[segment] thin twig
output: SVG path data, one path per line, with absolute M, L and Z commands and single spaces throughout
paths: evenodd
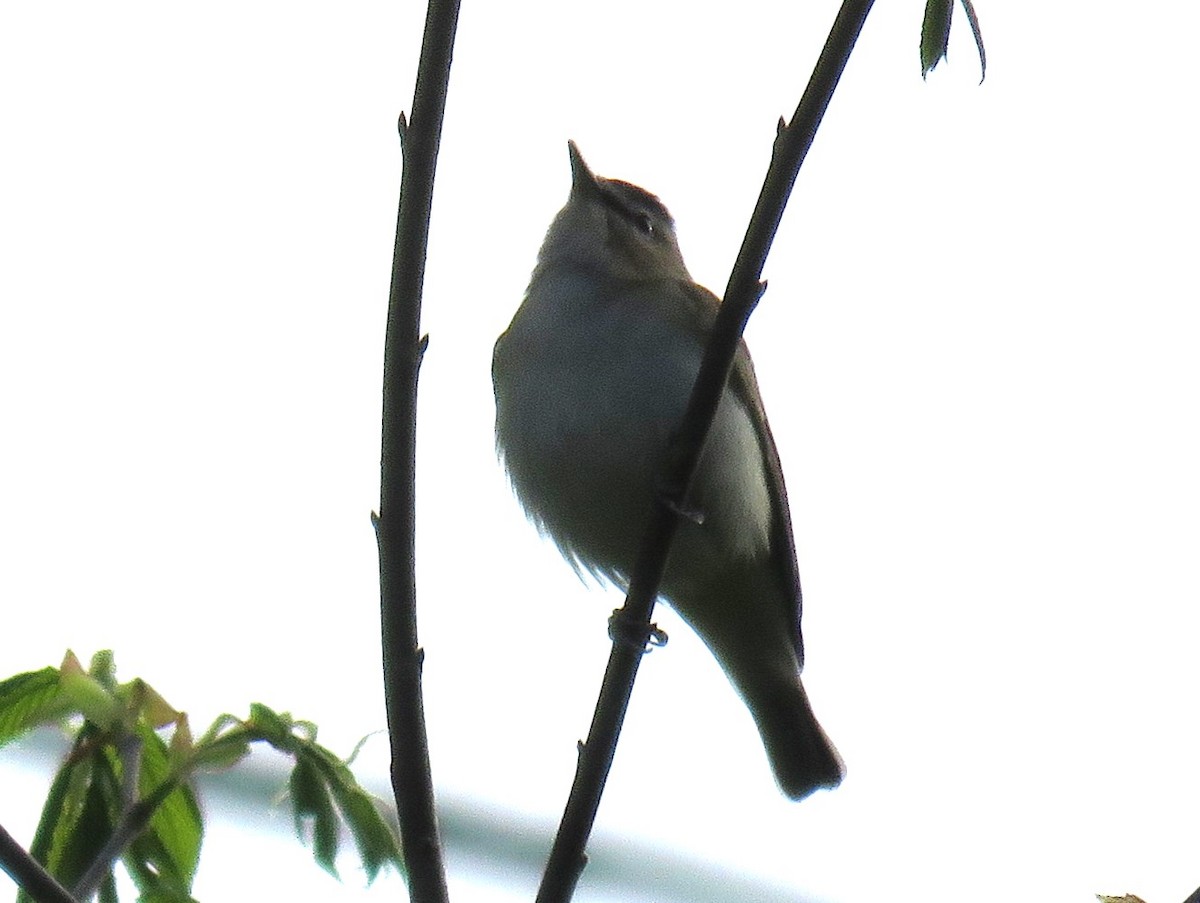
M 51 876 L 4 828 L 0 825 L 0 866 L 14 881 L 23 890 L 38 903 L 78 903 L 74 897 Z
M 652 514 L 632 576 L 626 602 L 619 616 L 632 635 L 650 638 L 650 620 L 670 545 L 687 490 L 723 390 L 742 331 L 765 286 L 760 282 L 762 270 L 796 177 L 874 0 L 844 0 L 791 124 L 782 125 L 776 137 L 771 164 L 734 267 L 662 484 L 665 488 Z M 575 778 L 537 897 L 537 903 L 564 903 L 570 899 L 586 862 L 586 845 L 604 788 L 643 650 L 619 637 L 614 642 L 586 743 L 581 748 Z
M 459 6 L 458 0 L 429 0 L 411 118 L 400 118 L 403 167 L 384 355 L 380 509 L 374 520 L 379 551 L 383 664 L 387 713 L 392 755 L 392 778 L 411 897 L 414 903 L 444 903 L 449 899 L 435 812 L 421 686 L 423 653 L 418 644 L 416 617 L 415 558 L 415 455 L 417 378 L 426 343 L 419 336 L 422 291 L 433 187 Z

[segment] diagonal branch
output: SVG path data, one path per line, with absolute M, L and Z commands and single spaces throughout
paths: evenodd
M 74 896 L 80 900 L 89 900 L 100 887 L 106 876 L 110 874 L 116 861 L 135 840 L 146 830 L 159 806 L 180 786 L 174 779 L 165 781 L 148 796 L 132 805 L 124 811 L 113 833 L 86 872 L 73 889 Z
M 420 338 L 420 311 L 433 186 L 459 9 L 459 0 L 429 0 L 410 122 L 400 117 L 403 167 L 384 355 L 380 510 L 373 519 L 379 551 L 383 664 L 387 713 L 392 754 L 392 780 L 412 901 L 419 903 L 444 903 L 448 898 L 442 852 L 436 821 L 421 685 L 423 653 L 417 641 L 415 569 L 415 456 L 417 379 L 427 340 Z
M 662 483 L 664 490 L 651 517 L 632 576 L 626 603 L 617 618 L 626 628 L 617 631 L 586 743 L 581 748 L 575 778 L 537 897 L 537 903 L 564 903 L 570 899 L 586 862 L 585 849 L 612 761 L 643 649 L 622 636 L 650 637 L 650 620 L 677 519 L 729 373 L 742 331 L 765 286 L 760 282 L 762 270 L 796 178 L 874 0 L 844 0 L 805 91 L 790 124 L 781 121 L 767 175 L 737 259 Z
M 77 903 L 76 899 L 51 876 L 4 828 L 0 825 L 0 866 L 14 881 L 23 890 L 38 903 Z

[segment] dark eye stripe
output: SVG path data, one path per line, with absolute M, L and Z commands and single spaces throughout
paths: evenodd
M 654 233 L 654 224 L 656 217 L 666 221 L 670 225 L 672 220 L 668 211 L 657 197 L 634 185 L 616 180 L 604 180 L 601 186 L 601 198 L 607 207 L 617 213 L 646 235 Z

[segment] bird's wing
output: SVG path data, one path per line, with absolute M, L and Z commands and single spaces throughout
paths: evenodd
M 769 493 L 772 501 L 771 548 L 772 563 L 788 591 L 782 596 L 791 609 L 787 614 L 795 625 L 796 651 L 801 665 L 803 661 L 803 644 L 800 627 L 802 607 L 802 595 L 789 507 L 780 457 L 767 420 L 753 365 L 746 342 L 742 339 L 739 343 L 728 380 L 728 386 L 746 410 L 757 431 L 765 462 Z M 682 320 L 702 345 L 706 344 L 721 302 L 712 292 L 692 282 L 681 282 L 685 303 L 691 308 L 680 312 Z

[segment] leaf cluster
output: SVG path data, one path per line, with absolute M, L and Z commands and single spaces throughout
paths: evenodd
M 311 837 L 315 860 L 334 876 L 343 826 L 350 833 L 369 882 L 389 863 L 403 869 L 397 838 L 372 797 L 358 783 L 346 762 L 316 742 L 316 726 L 254 702 L 246 719 L 222 714 L 202 736 L 194 740 L 185 713 L 175 709 L 143 679 L 117 683 L 111 652 L 98 652 L 86 670 L 74 654 L 68 651 L 61 665 L 16 675 L 0 682 L 0 747 L 43 725 L 64 726 L 72 736 L 71 748 L 54 776 L 29 853 L 79 900 L 98 894 L 101 903 L 117 903 L 115 867 L 119 860 L 135 884 L 142 903 L 189 903 L 203 837 L 203 817 L 191 779 L 199 772 L 231 768 L 248 755 L 255 743 L 263 743 L 289 756 L 294 763 L 287 787 L 299 835 Z M 33 903 L 33 898 L 22 888 L 17 903 Z

